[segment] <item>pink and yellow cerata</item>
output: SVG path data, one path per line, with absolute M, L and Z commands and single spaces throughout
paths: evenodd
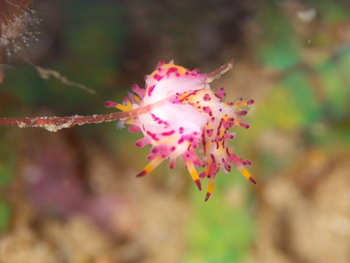
M 174 168 L 176 158 L 181 155 L 196 186 L 201 190 L 201 178 L 208 178 L 208 186 L 205 201 L 209 199 L 213 191 L 217 174 L 220 169 L 225 173 L 231 172 L 231 163 L 252 183 L 257 184 L 244 165 L 251 165 L 250 161 L 238 157 L 228 143 L 235 137 L 235 133 L 228 132 L 237 125 L 246 129 L 250 126 L 242 122 L 242 116 L 246 115 L 250 105 L 254 104 L 254 100 L 245 100 L 241 98 L 233 102 L 224 103 L 225 93 L 222 87 L 215 93 L 211 88 L 209 84 L 232 67 L 232 61 L 210 74 L 200 74 L 197 69 L 191 71 L 183 67 L 176 65 L 171 61 L 167 64 L 161 60 L 156 67 L 155 71 L 145 77 L 146 85 L 145 90 L 136 85 L 131 88 L 134 92 L 124 99 L 123 104 L 107 101 L 104 106 L 117 108 L 123 111 L 129 111 L 149 105 L 149 110 L 132 118 L 122 121 L 127 124 L 131 124 L 129 128 L 130 132 L 142 132 L 144 137 L 136 142 L 137 147 L 142 147 L 151 143 L 151 151 L 148 157 L 150 162 L 137 176 L 143 176 L 149 173 L 165 159 L 170 159 L 170 168 Z M 195 167 L 205 167 L 199 175 Z

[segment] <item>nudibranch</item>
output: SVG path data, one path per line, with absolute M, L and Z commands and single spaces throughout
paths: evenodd
M 132 111 L 148 105 L 148 109 L 133 117 L 122 121 L 129 125 L 129 132 L 142 132 L 144 137 L 136 142 L 137 147 L 142 147 L 151 143 L 151 151 L 148 157 L 150 162 L 137 176 L 143 176 L 149 173 L 165 159 L 170 159 L 170 168 L 174 168 L 176 158 L 181 155 L 190 174 L 197 186 L 201 191 L 201 178 L 208 178 L 208 186 L 205 201 L 209 199 L 213 191 L 217 174 L 220 169 L 225 173 L 231 172 L 231 163 L 249 180 L 256 185 L 255 181 L 244 166 L 252 163 L 237 156 L 229 145 L 229 141 L 235 137 L 235 133 L 228 132 L 232 127 L 239 126 L 245 128 L 250 128 L 247 124 L 243 123 L 243 117 L 254 102 L 253 100 L 245 100 L 241 98 L 229 103 L 224 103 L 225 91 L 221 86 L 216 93 L 211 88 L 209 84 L 232 67 L 232 61 L 210 74 L 200 74 L 198 68 L 191 71 L 183 67 L 176 65 L 171 61 L 167 64 L 160 60 L 154 72 L 144 77 L 146 84 L 145 90 L 134 84 L 132 88 L 133 92 L 124 98 L 123 104 L 107 101 L 104 106 L 117 108 L 123 111 Z M 196 167 L 203 167 L 203 172 L 198 174 Z

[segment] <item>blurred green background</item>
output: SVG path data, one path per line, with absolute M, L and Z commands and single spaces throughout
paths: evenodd
M 105 100 L 121 101 L 134 83 L 144 87 L 143 76 L 152 72 L 159 60 L 171 61 L 190 69 L 200 68 L 202 72 L 211 72 L 231 59 L 235 61 L 234 68 L 212 84 L 213 89 L 224 86 L 227 93 L 226 101 L 232 101 L 239 96 L 256 100 L 249 114 L 251 128 L 247 130 L 236 128 L 237 136 L 232 142 L 238 156 L 252 160 L 253 165 L 247 168 L 259 184 L 255 188 L 235 170 L 228 175 L 219 173 L 215 190 L 209 202 L 204 202 L 204 193 L 197 190 L 180 160 L 173 171 L 165 163 L 145 178 L 138 179 L 134 177 L 147 163 L 148 148 L 138 149 L 134 144 L 141 134 L 131 134 L 125 129 L 116 129 L 115 123 L 82 126 L 53 133 L 38 129 L 1 128 L 0 159 L 0 262 L 92 262 L 96 263 L 127 262 L 349 262 L 350 232 L 350 87 L 350 2 L 346 0 L 298 1 L 294 0 L 234 1 L 197 0 L 193 1 L 141 1 L 81 0 L 39 1 L 33 3 L 38 16 L 44 18 L 37 29 L 42 32 L 37 45 L 30 46 L 23 56 L 36 65 L 58 71 L 70 80 L 95 90 L 96 95 L 66 84 L 56 78 L 42 79 L 34 67 L 15 55 L 3 58 L 5 77 L 0 87 L 0 109 L 2 117 L 60 116 L 106 114 L 112 111 L 103 107 Z

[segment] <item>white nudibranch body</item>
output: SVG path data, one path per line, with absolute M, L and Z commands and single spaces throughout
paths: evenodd
M 146 86 L 143 90 L 135 84 L 132 88 L 137 95 L 131 94 L 124 101 L 124 105 L 107 101 L 106 106 L 115 107 L 124 111 L 130 111 L 142 107 L 150 105 L 150 110 L 131 119 L 126 120 L 125 123 L 130 124 L 129 131 L 134 132 L 142 132 L 144 137 L 136 142 L 137 146 L 142 147 L 148 144 L 152 145 L 151 152 L 147 159 L 152 160 L 137 176 L 143 176 L 149 173 L 165 159 L 170 159 L 170 168 L 174 167 L 176 158 L 181 155 L 194 181 L 201 191 L 201 178 L 208 178 L 209 180 L 206 198 L 208 200 L 213 190 L 217 173 L 221 169 L 226 173 L 230 172 L 232 164 L 248 179 L 255 184 L 257 184 L 243 165 L 251 165 L 250 161 L 238 157 L 229 146 L 229 140 L 233 139 L 235 134 L 228 131 L 235 126 L 250 127 L 242 122 L 242 116 L 246 114 L 254 100 L 247 100 L 239 99 L 232 103 L 224 103 L 225 92 L 223 88 L 219 88 L 216 93 L 212 90 L 209 84 L 212 80 L 224 73 L 231 64 L 227 64 L 218 70 L 210 74 L 199 74 L 199 70 L 188 70 L 171 62 L 166 64 L 161 60 L 152 74 L 146 76 Z M 204 172 L 197 174 L 196 167 L 205 167 Z

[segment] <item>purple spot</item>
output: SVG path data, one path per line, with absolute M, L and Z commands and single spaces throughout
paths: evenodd
M 151 150 L 152 153 L 154 154 L 158 152 L 159 151 L 158 147 L 153 147 Z
M 208 114 L 210 115 L 208 116 L 212 116 L 212 112 L 210 108 L 211 107 L 205 106 L 204 105 L 203 110 L 204 112 Z
M 204 101 L 210 101 L 211 99 L 211 98 L 209 94 L 205 94 L 203 98 Z
M 206 131 L 207 135 L 210 137 L 213 135 L 214 131 L 213 129 L 209 129 L 207 130 Z
M 247 111 L 241 111 L 237 112 L 237 115 L 242 116 L 247 114 Z

